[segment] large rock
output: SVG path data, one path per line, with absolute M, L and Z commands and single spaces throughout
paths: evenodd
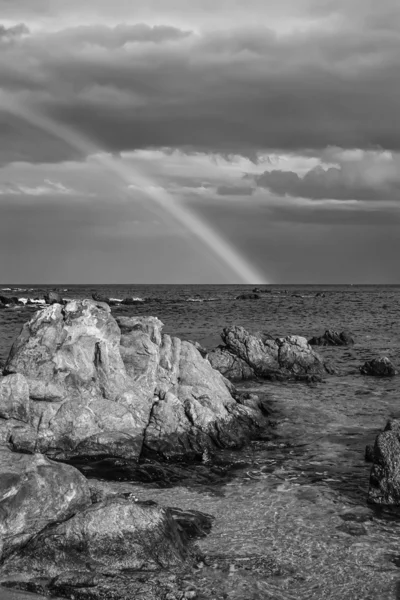
M 65 307 L 55 304 L 37 314 L 27 323 L 13 346 L 4 371 L 9 374 L 18 373 L 25 376 L 29 389 L 30 409 L 28 424 L 37 431 L 36 445 L 30 451 L 40 451 L 50 456 L 63 459 L 75 454 L 112 454 L 136 457 L 140 454 L 144 429 L 150 411 L 151 403 L 145 416 L 133 412 L 130 408 L 135 399 L 131 379 L 127 376 L 120 352 L 120 331 L 107 305 L 85 301 L 71 301 Z M 21 439 L 18 444 L 14 440 L 14 449 L 22 450 Z M 15 402 L 20 403 L 16 396 Z
M 43 577 L 54 578 L 66 572 L 87 571 L 87 573 L 113 576 L 128 569 L 134 570 L 155 571 L 182 564 L 187 555 L 187 548 L 175 522 L 168 509 L 136 502 L 133 498 L 109 497 L 102 501 L 92 505 L 61 523 L 48 527 L 33 539 L 2 569 L 9 576 L 17 572 L 21 578 Z
M 162 322 L 152 317 L 113 318 L 106 304 L 85 300 L 69 302 L 65 307 L 55 304 L 37 314 L 24 327 L 13 347 L 5 367 L 6 376 L 0 383 L 0 415 L 7 421 L 0 424 L 0 436 L 16 451 L 41 452 L 53 458 L 68 459 L 77 456 L 110 456 L 138 459 L 142 453 L 175 458 L 200 457 L 206 448 L 239 445 L 262 430 L 266 424 L 262 406 L 243 406 L 232 397 L 232 385 L 203 358 L 193 344 L 162 334 Z
M 270 336 L 265 334 L 252 335 L 241 326 L 223 329 L 222 338 L 226 347 L 221 347 L 213 353 L 208 354 L 211 364 L 222 373 L 232 379 L 246 379 L 254 376 L 270 379 L 284 379 L 288 378 L 303 379 L 318 378 L 331 371 L 319 355 L 315 353 L 305 338 L 298 336 L 292 336 L 274 339 Z
M 324 346 L 345 346 L 354 345 L 354 340 L 350 332 L 345 331 L 339 332 L 332 330 L 326 330 L 322 336 L 316 337 L 311 338 L 308 343 L 311 345 Z
M 71 466 L 54 463 L 40 454 L 31 455 L 14 453 L 7 448 L 0 447 L 0 505 L 1 509 L 0 530 L 0 559 L 3 560 L 12 552 L 19 549 L 38 533 L 50 524 L 67 519 L 80 510 L 90 505 L 90 496 L 89 487 L 84 476 Z
M 384 430 L 377 436 L 371 457 L 373 461 L 370 477 L 370 483 L 368 495 L 369 502 L 380 504 L 400 505 L 400 419 L 394 419 L 388 421 Z
M 397 372 L 394 366 L 390 360 L 386 357 L 380 357 L 382 358 L 373 359 L 364 363 L 360 368 L 361 374 L 370 376 L 383 377 L 391 377 L 396 376 Z

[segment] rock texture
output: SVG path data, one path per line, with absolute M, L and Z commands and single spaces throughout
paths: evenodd
M 50 305 L 58 303 L 59 304 L 63 304 L 64 302 L 62 297 L 58 292 L 54 291 L 49 291 L 48 293 L 44 295 L 44 299 L 46 303 Z
M 370 483 L 368 497 L 369 502 L 381 504 L 400 505 L 400 419 L 389 420 L 384 430 L 377 436 L 371 457 L 373 461 L 370 477 Z
M 231 384 L 203 358 L 193 344 L 162 334 L 162 323 L 154 317 L 122 317 L 115 321 L 108 305 L 88 300 L 70 302 L 65 306 L 55 304 L 38 313 L 24 327 L 12 349 L 4 371 L 6 376 L 0 380 L 0 437 L 16 451 L 39 452 L 63 460 L 78 456 L 110 456 L 137 459 L 144 454 L 167 458 L 200 458 L 206 448 L 240 445 L 263 429 L 267 425 L 261 406 L 246 406 L 235 400 Z
M 350 332 L 345 331 L 339 332 L 332 330 L 326 330 L 322 336 L 316 337 L 311 338 L 308 343 L 311 345 L 324 346 L 348 346 L 354 344 L 354 340 Z
M 17 571 L 21 576 L 54 578 L 66 573 L 87 571 L 87 575 L 106 575 L 113 576 L 128 569 L 154 571 L 180 565 L 187 558 L 187 548 L 170 511 L 152 504 L 148 505 L 135 502 L 133 498 L 110 497 L 79 512 L 71 518 L 60 523 L 48 527 L 27 544 L 2 570 L 9 576 Z
M 391 377 L 396 376 L 397 372 L 394 366 L 391 362 L 387 357 L 380 357 L 382 358 L 373 359 L 364 363 L 364 365 L 360 367 L 361 374 L 366 375 L 380 377 Z
M 315 353 L 305 338 L 298 336 L 292 336 L 274 339 L 270 336 L 265 334 L 252 335 L 242 327 L 237 326 L 223 330 L 222 337 L 225 344 L 213 352 L 209 353 L 208 358 L 213 367 L 232 380 L 247 379 L 255 376 L 270 379 L 285 379 L 289 378 L 300 379 L 318 378 L 331 371 L 319 355 Z
M 58 464 L 52 462 L 40 454 L 31 455 L 14 453 L 3 446 L 0 450 L 0 504 L 1 508 L 0 531 L 0 559 L 3 560 L 9 555 L 23 546 L 39 532 L 52 523 L 64 520 L 90 504 L 90 496 L 89 487 L 85 478 L 74 468 L 68 465 Z

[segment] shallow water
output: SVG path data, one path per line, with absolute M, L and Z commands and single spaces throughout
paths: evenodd
M 400 599 L 400 520 L 395 512 L 386 512 L 366 503 L 370 466 L 364 460 L 365 445 L 372 442 L 389 417 L 400 416 L 399 377 L 383 380 L 360 376 L 358 366 L 373 356 L 387 355 L 399 367 L 400 333 L 400 288 L 329 288 L 324 298 L 315 298 L 316 288 L 303 288 L 289 291 L 303 294 L 303 298 L 293 297 L 279 289 L 257 301 L 236 301 L 229 299 L 239 290 L 223 288 L 220 295 L 232 295 L 211 303 L 184 302 L 130 308 L 126 314 L 154 314 L 164 321 L 168 332 L 201 341 L 216 338 L 216 332 L 226 325 L 234 323 L 280 335 L 301 334 L 308 338 L 321 333 L 327 328 L 350 329 L 356 338 L 355 347 L 318 350 L 339 370 L 339 375 L 328 377 L 324 383 L 314 385 L 266 383 L 245 385 L 246 389 L 267 394 L 271 405 L 274 424 L 270 441 L 254 442 L 245 450 L 222 453 L 223 460 L 237 463 L 233 478 L 212 486 L 178 486 L 166 489 L 126 482 L 97 482 L 107 489 L 133 491 L 138 499 L 153 499 L 161 504 L 199 510 L 216 516 L 211 533 L 198 543 L 205 556 L 204 563 L 181 584 L 186 590 L 195 590 L 199 599 L 224 598 L 235 599 L 374 600 Z M 0 331 L 10 331 L 16 324 L 7 321 L 7 311 L 1 311 Z M 19 311 L 19 321 L 26 317 Z

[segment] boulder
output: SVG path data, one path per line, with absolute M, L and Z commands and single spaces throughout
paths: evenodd
M 97 292 L 96 292 L 92 294 L 92 298 L 95 302 L 99 302 L 103 303 L 110 304 L 110 298 L 109 298 L 102 294 Z
M 252 290 L 252 291 L 254 294 L 269 293 L 273 292 L 272 291 L 271 289 L 261 289 L 257 287 Z
M 388 421 L 384 430 L 377 436 L 371 458 L 373 462 L 370 477 L 368 497 L 368 501 L 372 503 L 392 505 L 400 505 L 400 419 L 394 419 Z
M 360 368 L 361 374 L 366 375 L 380 377 L 391 377 L 396 376 L 397 372 L 394 366 L 390 360 L 386 357 L 381 357 L 365 362 Z
M 54 291 L 49 291 L 48 293 L 44 294 L 44 299 L 46 303 L 47 304 L 51 305 L 56 304 L 64 304 L 64 301 L 62 297 L 58 292 Z
M 143 455 L 165 458 L 200 458 L 206 448 L 241 445 L 251 437 L 259 435 L 267 423 L 262 408 L 243 406 L 232 396 L 232 385 L 202 357 L 193 344 L 162 334 L 163 323 L 154 317 L 120 317 L 117 322 L 112 316 L 108 305 L 88 300 L 67 302 L 66 306 L 55 304 L 36 314 L 23 328 L 11 351 L 4 370 L 6 376 L 0 386 L 0 414 L 5 420 L 0 428 L 0 437 L 16 451 L 41 452 L 53 458 L 64 460 L 79 456 L 97 457 L 106 456 L 137 459 Z
M 240 326 L 223 329 L 222 338 L 226 347 L 221 347 L 213 353 L 209 353 L 208 358 L 213 366 L 231 379 L 246 379 L 254 376 L 270 379 L 282 379 L 293 378 L 299 380 L 317 379 L 333 371 L 311 347 L 305 338 L 298 336 L 292 336 L 274 339 L 266 333 L 253 335 Z M 240 362 L 234 361 L 235 356 Z
M 68 465 L 54 463 L 39 453 L 32 455 L 15 453 L 2 446 L 0 450 L 0 500 L 1 508 L 0 531 L 0 559 L 3 560 L 13 552 L 21 548 L 39 532 L 53 523 L 67 519 L 80 510 L 90 505 L 90 494 L 87 480 L 74 468 Z
M 339 332 L 332 330 L 326 330 L 322 336 L 312 338 L 307 342 L 311 345 L 324 346 L 348 346 L 354 344 L 354 340 L 350 332 L 345 331 Z
M 248 293 L 246 294 L 242 294 L 236 297 L 237 300 L 251 300 L 260 299 L 261 297 L 259 294 L 255 293 Z
M 92 505 L 60 523 L 49 526 L 26 545 L 2 570 L 9 576 L 17 572 L 20 578 L 30 579 L 34 577 L 55 578 L 69 572 L 86 572 L 92 575 L 114 576 L 127 570 L 155 571 L 172 567 L 182 564 L 188 554 L 187 547 L 169 510 L 154 505 L 137 502 L 134 499 L 114 496 Z
M 17 305 L 19 300 L 18 297 L 14 296 L 10 297 L 8 296 L 0 295 L 0 302 L 4 305 Z

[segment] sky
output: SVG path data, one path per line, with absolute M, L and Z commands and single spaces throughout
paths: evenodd
M 141 0 L 0 0 L 0 283 L 400 283 L 397 255 L 400 251 L 400 11 L 397 0 L 307 0 Z

